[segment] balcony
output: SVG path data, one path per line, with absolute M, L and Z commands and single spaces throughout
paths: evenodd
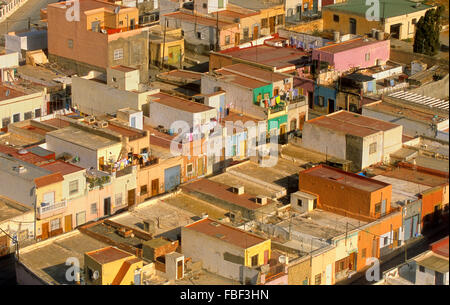
M 64 200 L 63 201 L 55 202 L 56 203 L 46 205 L 45 203 L 41 203 L 41 206 L 37 208 L 37 217 L 38 219 L 42 219 L 50 217 L 59 214 L 63 213 L 67 207 L 67 202 L 68 201 Z

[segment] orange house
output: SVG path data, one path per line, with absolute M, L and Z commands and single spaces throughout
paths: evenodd
M 384 215 L 391 213 L 391 207 L 392 185 L 379 181 L 347 172 L 325 165 L 319 165 L 299 173 L 299 190 L 314 194 L 318 197 L 317 204 L 317 208 L 338 214 L 370 222 Z
M 432 188 L 425 191 L 420 194 L 422 201 L 422 215 L 421 226 L 424 232 L 425 231 L 433 226 L 438 220 L 438 218 L 443 209 L 444 197 L 444 191 L 446 190 L 445 186 L 438 186 L 433 188 Z

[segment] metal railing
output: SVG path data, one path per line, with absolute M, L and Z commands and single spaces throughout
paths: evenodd
M 46 214 L 48 214 L 52 212 L 55 212 L 59 210 L 65 209 L 67 206 L 67 201 L 65 200 L 57 202 L 56 202 L 52 204 L 48 205 L 41 206 L 37 208 L 37 215 L 39 218 Z

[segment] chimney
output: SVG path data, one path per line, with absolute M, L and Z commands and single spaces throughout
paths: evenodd
M 238 195 L 240 195 L 244 194 L 244 186 L 234 186 L 236 187 L 232 187 L 232 192 Z
M 256 199 L 256 203 L 262 205 L 266 205 L 267 203 L 267 197 L 263 196 L 258 196 Z

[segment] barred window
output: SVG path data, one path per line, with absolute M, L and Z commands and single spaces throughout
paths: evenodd
M 121 206 L 122 204 L 122 193 L 119 193 L 115 195 L 115 205 L 117 206 Z
M 92 203 L 90 208 L 91 214 L 97 214 L 97 203 Z
M 371 154 L 376 153 L 377 149 L 377 144 L 375 141 L 373 144 L 372 142 L 369 146 L 369 154 Z
M 52 231 L 56 230 L 60 228 L 60 219 L 58 218 L 56 219 L 54 219 L 50 221 L 50 230 Z
M 118 49 L 114 50 L 114 60 L 118 60 L 123 59 L 123 49 Z
M 78 180 L 74 180 L 69 183 L 69 194 L 71 194 L 71 195 L 78 192 Z

